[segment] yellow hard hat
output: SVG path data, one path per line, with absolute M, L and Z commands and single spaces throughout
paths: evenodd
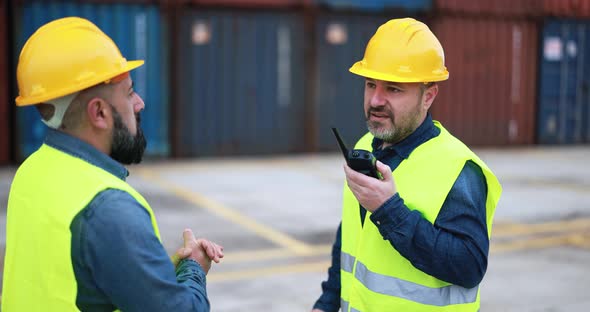
M 357 62 L 350 68 L 350 72 L 364 77 L 393 82 L 429 82 L 442 81 L 448 79 L 449 74 L 444 64 L 444 51 L 439 41 L 425 24 L 412 18 L 392 19 L 380 26 L 367 45 L 364 57 L 361 61 Z
M 121 54 L 115 43 L 95 25 L 88 20 L 76 17 L 66 17 L 49 22 L 37 30 L 26 42 L 21 52 L 17 68 L 17 78 L 19 90 L 19 95 L 16 99 L 16 105 L 21 106 L 37 104 L 64 96 L 110 80 L 112 78 L 118 76 L 142 65 L 144 60 L 127 61 Z

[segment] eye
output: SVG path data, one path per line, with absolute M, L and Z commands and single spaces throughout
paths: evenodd
M 399 93 L 397 92 L 402 92 L 402 90 L 396 87 L 392 86 L 388 86 L 387 89 L 388 92 Z
M 376 86 L 376 84 L 370 81 L 366 81 L 366 87 L 369 88 L 374 89 Z

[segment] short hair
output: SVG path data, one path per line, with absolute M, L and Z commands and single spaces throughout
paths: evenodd
M 69 104 L 60 122 L 60 125 L 56 128 L 61 130 L 72 129 L 79 127 L 82 121 L 86 106 L 89 100 L 95 97 L 110 99 L 111 84 L 100 84 L 88 88 L 78 92 Z M 54 115 L 56 111 L 55 103 L 71 95 L 69 95 L 58 99 L 35 105 L 41 116 L 44 121 L 49 121 Z M 64 105 L 63 102 L 57 105 Z

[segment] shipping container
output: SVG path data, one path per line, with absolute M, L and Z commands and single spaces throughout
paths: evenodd
M 9 73 L 9 63 L 8 59 L 10 51 L 7 31 L 8 27 L 7 22 L 7 8 L 6 4 L 3 0 L 0 4 L 0 165 L 7 164 L 10 160 L 11 154 L 10 143 L 12 124 L 11 106 L 13 102 L 9 97 L 10 78 Z
M 543 11 L 542 0 L 463 0 L 435 0 L 435 9 L 438 14 L 448 15 L 452 14 L 465 15 L 477 15 L 498 16 L 504 18 L 509 17 L 540 16 Z
M 316 27 L 316 45 L 317 53 L 315 98 L 318 113 L 317 140 L 319 150 L 336 150 L 338 146 L 332 133 L 330 127 L 337 127 L 340 133 L 351 147 L 361 136 L 367 132 L 363 106 L 364 96 L 364 79 L 349 72 L 349 68 L 356 62 L 363 58 L 366 45 L 379 26 L 387 21 L 386 17 L 348 15 L 323 14 L 318 16 Z
M 543 12 L 545 16 L 561 17 L 576 18 L 586 18 L 590 17 L 590 0 L 542 0 Z
M 141 114 L 142 120 L 141 125 L 148 142 L 145 156 L 165 156 L 169 154 L 168 121 L 168 85 L 167 30 L 157 6 L 153 5 L 115 3 L 104 4 L 94 3 L 79 3 L 75 1 L 27 1 L 19 6 L 15 19 L 14 31 L 18 50 L 14 52 L 18 55 L 27 39 L 40 27 L 46 23 L 55 19 L 68 16 L 78 16 L 88 19 L 94 23 L 113 39 L 122 53 L 128 60 L 141 59 L 146 61 L 145 65 L 131 72 L 136 92 L 144 99 L 145 109 Z M 47 129 L 41 121 L 39 115 L 33 106 L 17 108 L 17 120 L 19 159 L 23 159 L 36 150 L 41 144 Z
M 180 23 L 175 51 L 175 75 L 177 83 L 174 117 L 174 155 L 182 157 L 193 156 L 250 155 L 301 151 L 304 147 L 304 84 L 305 80 L 303 44 L 304 28 L 302 17 L 296 13 L 267 11 L 263 12 L 247 11 L 210 11 L 191 9 L 180 12 Z
M 538 139 L 541 144 L 590 143 L 590 78 L 588 74 L 590 70 L 590 22 L 584 21 L 562 20 L 550 20 L 544 26 L 541 50 L 539 100 L 538 127 Z
M 432 29 L 441 42 L 445 52 L 446 65 L 450 73 L 449 81 L 439 83 L 439 93 L 431 109 L 434 118 L 441 121 L 446 128 L 469 145 L 488 146 L 534 144 L 537 70 L 538 27 L 535 22 L 523 19 L 496 19 L 461 16 L 446 16 L 442 15 L 433 20 Z
M 388 10 L 402 10 L 411 12 L 428 11 L 432 8 L 432 0 L 313 0 L 314 6 L 324 7 L 337 10 L 371 11 L 376 12 Z
M 202 5 L 203 6 L 210 6 L 232 8 L 287 8 L 302 7 L 306 5 L 306 4 L 312 0 L 183 0 L 179 2 L 186 2 L 196 6 Z

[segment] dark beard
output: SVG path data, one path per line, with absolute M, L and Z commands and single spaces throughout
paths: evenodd
M 147 143 L 140 125 L 140 116 L 138 112 L 136 116 L 137 133 L 134 137 L 125 125 L 121 116 L 113 106 L 114 127 L 110 157 L 119 162 L 126 165 L 133 164 L 137 164 L 141 162 Z

